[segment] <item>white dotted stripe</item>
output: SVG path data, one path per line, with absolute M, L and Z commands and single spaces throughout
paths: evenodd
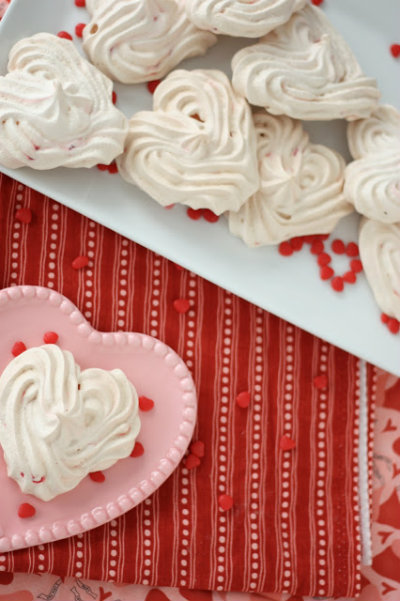
M 153 266 L 152 291 L 151 305 L 150 334 L 155 337 L 160 337 L 160 305 L 161 283 L 161 260 L 158 256 L 154 259 Z
M 112 582 L 114 578 L 115 580 L 117 563 L 116 558 L 118 554 L 118 523 L 116 520 L 112 520 L 109 525 L 109 536 L 110 548 L 108 556 L 108 569 L 107 567 L 108 575 L 108 581 Z
M 85 282 L 84 286 L 85 290 L 84 309 L 84 316 L 90 320 L 93 315 L 93 259 L 95 255 L 96 237 L 96 223 L 90 220 L 88 224 L 89 229 L 87 236 L 87 256 L 89 260 L 88 266 L 84 272 Z
M 6 561 L 6 556 L 4 555 L 0 555 L 0 572 L 2 572 L 6 571 L 6 566 L 4 565 Z
M 75 563 L 74 566 L 74 576 L 77 578 L 81 578 L 83 575 L 82 570 L 83 560 L 82 562 L 83 554 L 83 549 L 84 545 L 82 540 L 84 535 L 81 533 L 77 534 L 75 539 L 76 541 Z
M 46 286 L 49 288 L 54 288 L 55 273 L 56 263 L 56 250 L 58 245 L 59 237 L 59 205 L 56 203 L 51 203 L 50 208 L 50 220 L 49 224 L 50 234 L 50 243 L 47 261 L 46 270 L 46 275 L 47 279 Z
M 18 275 L 18 268 L 20 260 L 20 249 L 21 227 L 21 222 L 14 218 L 13 222 L 12 231 L 12 253 L 11 257 L 12 259 L 11 263 L 10 282 L 11 286 L 15 286 Z M 15 212 L 23 207 L 24 195 L 24 188 L 22 184 L 18 184 L 16 197 Z
M 152 557 L 153 553 L 152 544 L 153 537 L 152 536 L 152 529 L 153 523 L 152 519 L 153 509 L 153 497 L 145 499 L 143 507 L 143 525 L 145 526 L 142 530 L 144 553 L 144 565 L 142 582 L 145 586 L 150 584 L 150 578 L 152 571 Z
M 357 529 L 355 537 L 356 545 L 356 565 L 360 566 L 362 557 L 361 537 L 360 526 L 360 515 L 359 517 L 360 505 L 359 476 L 359 465 L 358 460 L 360 428 L 360 399 L 361 391 L 360 386 L 361 382 L 360 361 L 358 359 L 356 370 L 356 382 L 355 405 L 355 412 L 353 438 L 354 443 L 353 452 L 353 505 L 354 513 Z M 359 593 L 361 573 L 357 573 L 358 579 L 355 583 Z

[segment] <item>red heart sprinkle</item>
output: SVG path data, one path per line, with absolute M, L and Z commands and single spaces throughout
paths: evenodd
M 296 443 L 289 437 L 287 435 L 283 435 L 280 440 L 279 444 L 281 449 L 285 451 L 291 450 L 295 448 L 296 447 Z
M 351 257 L 355 257 L 359 256 L 359 248 L 357 244 L 353 242 L 351 242 L 347 244 L 346 249 L 345 251 L 347 256 Z
M 250 393 L 248 391 L 244 391 L 239 393 L 236 397 L 236 402 L 238 406 L 242 408 L 246 408 L 248 407 L 250 403 L 251 397 Z
M 327 265 L 332 261 L 331 257 L 328 253 L 324 252 L 323 252 L 319 254 L 317 260 L 319 266 L 322 267 L 326 266 Z
M 75 0 L 75 5 L 78 7 L 85 7 L 86 4 L 86 0 Z
M 278 249 L 280 254 L 284 256 L 288 256 L 292 255 L 294 251 L 290 243 L 291 242 L 285 241 L 280 243 Z
M 176 311 L 183 314 L 187 312 L 190 308 L 190 304 L 189 300 L 181 298 L 182 299 L 177 299 L 173 301 L 173 306 Z
M 203 458 L 205 453 L 205 443 L 199 440 L 194 442 L 190 445 L 190 452 L 194 455 L 199 458 Z
M 387 326 L 390 332 L 394 334 L 396 334 L 399 332 L 400 328 L 400 324 L 398 320 L 394 318 L 389 318 L 387 324 Z
M 104 164 L 97 164 L 97 168 L 101 171 L 107 171 L 109 166 Z
M 400 55 L 400 44 L 395 44 L 397 43 L 390 45 L 390 51 L 392 55 L 394 58 L 398 58 Z
M 16 211 L 15 216 L 16 219 L 21 222 L 27 224 L 31 223 L 32 219 L 32 212 L 28 207 L 24 207 Z
M 203 216 L 205 220 L 211 223 L 214 223 L 218 221 L 219 220 L 219 216 L 215 214 L 215 213 L 208 209 L 203 209 Z
M 324 390 L 327 388 L 328 384 L 328 379 L 326 375 L 324 373 L 313 378 L 313 384 L 316 388 L 320 390 Z
M 296 238 L 292 238 L 289 242 L 291 246 L 294 251 L 299 251 L 302 249 L 304 242 L 304 238 L 302 237 L 294 237 Z
M 354 284 L 356 281 L 356 274 L 352 271 L 348 271 L 342 276 L 344 281 L 350 284 Z
M 343 241 L 339 239 L 336 239 L 332 242 L 331 247 L 333 252 L 340 255 L 345 253 L 346 248 Z
M 138 457 L 143 455 L 144 453 L 144 449 L 143 445 L 139 442 L 136 442 L 132 451 L 130 455 L 132 457 Z
M 87 266 L 89 262 L 89 258 L 86 256 L 77 256 L 72 262 L 72 268 L 76 270 L 82 269 L 83 268 Z
M 185 467 L 190 470 L 195 468 L 199 466 L 201 462 L 199 457 L 194 454 L 189 454 L 185 460 L 184 463 Z
M 350 261 L 350 267 L 352 271 L 356 273 L 360 273 L 363 269 L 363 268 L 361 260 L 357 259 L 354 259 Z
M 155 80 L 147 82 L 147 88 L 150 93 L 153 94 L 158 86 L 161 82 L 161 80 Z
M 382 323 L 386 323 L 385 324 L 389 321 L 389 316 L 387 314 L 383 313 L 381 315 L 381 319 Z
M 117 95 L 115 91 L 113 91 L 112 94 L 112 103 L 115 104 L 116 104 L 117 100 Z
M 310 252 L 313 254 L 318 255 L 324 252 L 324 243 L 320 240 L 315 240 L 311 245 Z
M 322 280 L 327 280 L 331 278 L 334 274 L 334 270 L 330 267 L 327 265 L 323 266 L 325 267 L 321 267 L 320 272 L 320 276 Z
M 201 217 L 203 213 L 203 209 L 199 209 L 197 210 L 190 208 L 188 208 L 186 212 L 188 217 L 193 220 L 199 220 Z
M 73 38 L 72 37 L 68 32 L 64 31 L 61 31 L 57 33 L 57 36 L 61 38 L 71 40 L 71 42 Z
M 343 291 L 344 287 L 344 282 L 342 277 L 338 276 L 335 276 L 331 281 L 331 285 L 334 291 L 339 292 Z
M 21 518 L 27 518 L 32 517 L 36 514 L 36 510 L 35 507 L 28 503 L 23 503 L 19 506 L 18 511 L 18 516 Z
M 97 483 L 103 483 L 105 480 L 106 479 L 102 471 L 98 471 L 94 472 L 88 473 L 91 480 Z
M 139 409 L 142 411 L 146 412 L 152 410 L 155 404 L 153 400 L 145 396 L 139 396 Z
M 311 0 L 311 3 L 316 6 L 320 6 L 323 2 L 323 0 Z
M 75 26 L 75 33 L 77 37 L 82 38 L 83 34 L 83 31 L 86 26 L 86 24 L 84 23 L 80 23 Z
M 44 334 L 43 339 L 44 343 L 49 344 L 56 344 L 59 338 L 58 334 L 57 333 L 52 331 L 49 331 Z
M 14 357 L 16 357 L 22 353 L 27 349 L 26 345 L 21 341 L 16 341 L 18 342 L 15 342 L 11 350 L 11 352 Z
M 108 166 L 108 171 L 111 175 L 112 174 L 118 173 L 118 167 L 116 163 L 114 162 Z
M 219 495 L 218 500 L 219 507 L 224 511 L 228 511 L 232 508 L 234 503 L 233 499 L 230 495 L 222 494 L 223 495 Z

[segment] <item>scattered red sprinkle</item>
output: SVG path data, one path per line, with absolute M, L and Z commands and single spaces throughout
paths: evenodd
M 116 163 L 117 162 L 113 162 L 108 166 L 108 170 L 110 174 L 113 174 L 118 173 L 118 167 Z
M 326 266 L 327 265 L 331 262 L 331 257 L 328 253 L 324 252 L 323 252 L 319 254 L 317 260 L 319 266 L 322 267 Z
M 188 208 L 186 212 L 189 218 L 193 220 L 199 220 L 201 217 L 203 213 L 203 209 L 199 209 L 197 210 L 190 208 Z
M 190 470 L 195 468 L 199 466 L 201 462 L 199 457 L 194 454 L 190 453 L 187 457 L 184 462 L 186 468 Z
M 52 331 L 49 331 L 44 334 L 43 339 L 44 343 L 49 344 L 56 344 L 59 338 L 58 334 L 57 333 Z
M 323 374 L 322 374 L 313 378 L 313 384 L 317 389 L 322 390 L 326 389 L 328 385 L 328 380 L 327 375 Z
M 285 241 L 280 243 L 278 249 L 280 254 L 284 256 L 288 256 L 292 255 L 294 251 L 289 241 Z
M 248 407 L 250 403 L 251 397 L 250 393 L 247 391 L 243 391 L 238 394 L 236 398 L 236 402 L 238 406 L 242 408 L 246 408 Z
M 323 2 L 323 0 L 311 0 L 311 3 L 316 6 L 320 6 Z
M 211 223 L 214 223 L 218 221 L 219 220 L 219 216 L 215 214 L 215 213 L 208 209 L 203 209 L 203 216 L 205 220 Z
M 398 320 L 394 318 L 389 318 L 387 322 L 387 326 L 390 332 L 394 334 L 396 334 L 399 332 L 400 328 L 400 324 Z
M 304 242 L 304 238 L 302 237 L 294 237 L 296 238 L 292 238 L 289 242 L 294 251 L 299 251 L 302 249 Z
M 73 269 L 78 270 L 83 268 L 87 266 L 89 262 L 89 258 L 86 256 L 78 256 L 72 261 L 72 265 Z
M 18 516 L 21 518 L 27 518 L 32 517 L 36 514 L 36 510 L 35 507 L 28 503 L 23 503 L 19 506 L 18 511 Z
M 280 448 L 285 451 L 291 450 L 295 448 L 296 444 L 291 438 L 286 435 L 283 435 L 280 440 Z
M 130 455 L 132 457 L 138 457 L 143 455 L 144 453 L 144 449 L 143 445 L 139 442 L 135 442 L 134 448 L 133 449 Z
M 106 478 L 105 477 L 103 473 L 104 472 L 98 471 L 94 472 L 89 473 L 89 477 L 90 477 L 92 481 L 99 483 L 100 483 L 104 482 Z
M 361 260 L 357 259 L 354 259 L 350 261 L 350 267 L 352 271 L 356 273 L 360 273 L 363 269 L 363 268 Z
M 223 495 L 219 495 L 218 500 L 219 507 L 224 511 L 228 511 L 232 508 L 234 503 L 233 499 L 230 495 L 222 494 Z
M 21 222 L 27 224 L 31 223 L 32 219 L 32 211 L 27 207 L 23 207 L 16 211 L 15 216 L 16 219 Z
M 320 240 L 315 240 L 311 245 L 310 252 L 313 254 L 318 255 L 324 252 L 324 243 Z
M 64 31 L 61 31 L 57 33 L 57 36 L 61 38 L 67 39 L 72 41 L 73 38 L 72 37 L 68 32 Z
M 43 476 L 39 479 L 37 480 L 36 481 L 32 475 L 32 483 L 38 484 L 42 483 L 47 479 L 45 478 L 47 477 Z
M 107 171 L 109 166 L 104 164 L 97 164 L 97 168 L 101 171 Z
M 27 349 L 26 345 L 21 341 L 16 341 L 18 342 L 15 342 L 11 350 L 11 354 L 12 353 L 14 357 L 16 357 L 22 353 Z
M 331 285 L 333 289 L 337 292 L 339 292 L 343 291 L 344 287 L 344 282 L 342 277 L 339 276 L 335 276 L 331 281 Z
M 356 273 L 352 271 L 348 271 L 342 276 L 344 281 L 347 283 L 352 284 L 354 284 L 356 281 Z
M 75 27 L 75 33 L 77 37 L 82 38 L 83 34 L 83 31 L 86 26 L 86 24 L 84 23 L 78 23 Z
M 333 252 L 340 255 L 345 253 L 346 248 L 343 241 L 339 239 L 336 239 L 332 242 L 331 247 Z
M 347 244 L 346 249 L 345 251 L 347 256 L 351 257 L 355 257 L 359 256 L 359 248 L 357 244 L 353 242 L 351 242 Z
M 112 94 L 112 103 L 115 104 L 116 104 L 117 100 L 117 95 L 115 91 L 113 91 Z
M 198 441 L 193 442 L 190 446 L 190 450 L 191 454 L 192 454 L 199 458 L 203 458 L 205 453 L 205 445 L 203 441 L 198 440 Z
M 398 58 L 400 55 L 400 44 L 395 43 L 390 46 L 390 51 L 392 55 L 394 58 Z
M 328 280 L 333 277 L 334 273 L 334 271 L 330 266 L 326 265 L 320 268 L 320 278 L 323 280 Z
M 381 315 L 381 319 L 382 323 L 386 323 L 385 324 L 389 321 L 389 316 L 387 314 L 383 313 Z
M 139 396 L 139 408 L 140 410 L 145 412 L 149 411 L 153 409 L 155 404 L 153 400 L 145 396 Z
M 154 81 L 147 82 L 147 88 L 150 93 L 153 94 L 158 86 L 161 82 L 161 80 L 152 80 Z
M 78 7 L 85 7 L 86 5 L 86 0 L 75 0 L 75 5 Z
M 190 302 L 186 299 L 181 298 L 173 301 L 173 306 L 175 310 L 179 313 L 185 313 L 189 310 L 190 306 Z

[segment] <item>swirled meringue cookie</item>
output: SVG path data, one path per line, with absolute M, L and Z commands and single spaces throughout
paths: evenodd
M 371 219 L 377 220 L 385 223 L 400 223 L 400 113 L 393 107 L 389 105 L 379 106 L 370 118 L 351 123 L 348 127 L 348 138 L 350 151 L 355 160 L 347 166 L 345 177 L 345 194 L 354 205 L 357 211 Z
M 28 349 L 10 362 L 0 376 L 0 443 L 3 448 L 8 475 L 16 481 L 23 492 L 47 501 L 76 487 L 83 478 L 91 472 L 107 469 L 120 459 L 128 456 L 132 450 L 141 425 L 138 415 L 138 399 L 136 391 L 123 372 L 117 369 L 110 371 L 94 368 L 81 371 L 70 352 L 61 350 L 56 344 Z
M 200 28 L 208 30 L 218 34 L 250 38 L 261 37 L 287 21 L 295 11 L 300 10 L 305 4 L 307 0 L 223 0 L 186 0 L 186 11 L 191 21 Z
M 257 190 L 259 180 L 256 153 L 256 137 L 250 109 L 246 101 L 235 94 L 226 75 L 217 70 L 175 70 L 157 88 L 154 95 L 154 111 L 142 111 L 132 116 L 125 152 L 117 161 L 120 175 L 128 182 L 136 184 L 163 206 L 173 203 L 181 203 L 195 209 L 208 208 L 218 215 L 228 210 L 238 210 L 247 199 Z
M 308 135 L 303 129 L 301 123 L 285 116 L 276 117 L 265 113 L 256 113 L 254 119 L 258 141 L 258 156 L 260 176 L 260 188 L 243 206 L 238 212 L 229 212 L 229 228 L 231 233 L 243 239 L 246 244 L 252 247 L 277 243 L 301 235 L 329 233 L 333 230 L 340 218 L 352 211 L 352 206 L 346 202 L 343 194 L 344 172 L 345 163 L 340 154 L 322 145 L 310 144 Z
M 380 94 L 374 79 L 366 77 L 351 50 L 343 38 L 337 33 L 321 10 L 315 7 L 307 5 L 300 11 L 294 14 L 289 21 L 268 34 L 256 44 L 242 49 L 234 55 L 232 62 L 233 76 L 233 86 L 236 91 L 247 98 L 251 104 L 264 107 L 272 114 L 285 114 L 294 118 L 306 120 L 327 120 L 343 118 L 350 120 L 368 117 L 377 105 Z
M 365 218 L 361 221 L 360 228 L 359 241 L 360 255 L 363 265 L 365 274 L 375 297 L 377 304 L 384 313 L 400 321 L 400 224 L 386 224 Z
M 112 79 L 123 83 L 132 84 L 162 78 L 179 63 L 186 58 L 204 54 L 210 46 L 216 43 L 217 37 L 209 32 L 200 30 L 188 19 L 184 8 L 185 0 L 116 0 L 110 2 L 102 0 L 95 3 L 91 21 L 83 30 L 83 47 L 93 64 Z
M 9 168 L 29 167 L 40 170 L 60 167 L 91 167 L 99 163 L 109 164 L 122 151 L 128 127 L 126 118 L 112 103 L 112 82 L 87 61 L 81 57 L 71 41 L 46 33 L 41 33 L 32 37 L 20 40 L 10 51 L 7 75 L 0 77 L 0 164 Z

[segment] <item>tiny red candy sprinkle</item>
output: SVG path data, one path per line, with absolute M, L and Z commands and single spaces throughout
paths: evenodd
M 75 5 L 78 7 L 85 7 L 86 5 L 86 0 L 75 0 Z
M 247 391 L 241 391 L 236 397 L 236 402 L 238 406 L 242 408 L 246 408 L 249 406 L 251 398 L 250 393 Z
M 161 82 L 161 80 L 152 80 L 154 81 L 147 82 L 147 88 L 150 93 L 153 94 L 158 86 Z
M 173 306 L 176 311 L 183 314 L 187 312 L 190 308 L 190 304 L 188 300 L 186 299 L 177 299 L 173 301 Z
M 279 244 L 279 248 L 278 249 L 280 254 L 284 256 L 289 256 L 293 254 L 294 250 L 289 241 L 284 241 Z
M 175 206 L 175 203 L 170 204 L 163 207 L 165 208 L 163 209 L 170 210 Z
M 311 245 L 310 252 L 313 254 L 318 255 L 324 252 L 324 243 L 320 240 L 315 240 Z
M 218 500 L 219 507 L 224 511 L 228 511 L 232 508 L 234 503 L 233 499 L 230 495 L 222 494 L 223 495 L 219 495 Z
M 192 454 L 199 458 L 203 458 L 205 453 L 205 445 L 203 441 L 198 440 L 198 441 L 193 442 L 190 446 L 190 450 L 191 454 Z
M 59 338 L 58 334 L 57 333 L 52 331 L 49 331 L 44 334 L 43 339 L 44 343 L 49 344 L 56 344 Z
M 395 43 L 390 46 L 390 51 L 392 55 L 394 58 L 398 58 L 400 55 L 400 44 Z
M 135 442 L 134 448 L 133 449 L 130 455 L 132 457 L 138 457 L 143 455 L 144 453 L 144 449 L 143 445 L 139 442 Z
M 193 220 L 199 220 L 201 217 L 203 213 L 203 210 L 201 209 L 196 210 L 191 208 L 188 208 L 186 212 L 188 217 Z
M 105 477 L 102 471 L 96 471 L 94 472 L 89 473 L 89 477 L 90 477 L 92 481 L 99 483 L 100 483 L 104 482 L 106 478 Z
M 352 271 L 348 271 L 342 276 L 344 281 L 347 283 L 352 284 L 354 284 L 356 281 L 356 273 Z
M 327 253 L 323 252 L 319 254 L 317 260 L 319 266 L 322 267 L 326 266 L 327 265 L 331 262 L 331 256 Z
M 11 352 L 14 357 L 16 357 L 22 353 L 27 349 L 26 345 L 21 341 L 16 341 L 18 342 L 15 342 L 11 350 Z
M 72 265 L 73 269 L 78 270 L 83 268 L 87 266 L 89 262 L 89 258 L 86 256 L 78 256 L 72 261 Z
M 331 281 L 331 285 L 334 291 L 339 292 L 343 291 L 344 287 L 344 282 L 342 277 L 338 276 L 335 276 Z
M 323 390 L 327 388 L 328 384 L 328 379 L 326 375 L 324 373 L 313 378 L 313 383 L 314 387 L 320 390 Z
M 194 454 L 190 453 L 187 457 L 184 462 L 186 468 L 190 470 L 195 468 L 199 466 L 201 462 L 199 457 Z
M 360 273 L 363 269 L 363 268 L 361 260 L 357 259 L 354 259 L 350 261 L 350 267 L 352 271 L 356 273 Z
M 311 0 L 311 3 L 316 6 L 320 6 L 323 2 L 325 0 Z
M 117 95 L 115 91 L 113 91 L 112 94 L 112 103 L 115 104 L 116 104 L 117 100 Z
M 215 214 L 215 213 L 208 209 L 203 209 L 203 216 L 205 220 L 211 223 L 214 223 L 218 221 L 219 220 L 219 216 Z
M 24 207 L 19 209 L 18 209 L 15 214 L 15 218 L 19 221 L 23 223 L 27 224 L 31 223 L 32 219 L 32 212 L 28 207 Z
M 387 326 L 390 332 L 394 334 L 396 334 L 399 332 L 400 328 L 400 324 L 398 320 L 394 318 L 389 318 L 387 322 Z
M 339 239 L 336 239 L 332 242 L 331 247 L 333 252 L 340 255 L 345 253 L 346 248 L 343 241 Z
M 334 274 L 334 270 L 330 267 L 328 265 L 324 265 L 326 266 L 321 267 L 320 272 L 320 276 L 322 280 L 329 280 Z
M 64 31 L 61 31 L 57 33 L 57 36 L 61 38 L 67 39 L 72 41 L 73 38 L 72 37 L 68 32 Z
M 97 164 L 97 168 L 101 171 L 107 171 L 109 166 L 104 164 Z
M 346 249 L 345 251 L 347 256 L 351 257 L 355 257 L 359 256 L 359 248 L 357 244 L 353 242 L 351 242 L 347 244 Z
M 83 34 L 83 31 L 86 26 L 86 24 L 84 23 L 80 23 L 75 26 L 75 33 L 77 37 L 82 38 Z
M 296 444 L 291 438 L 286 435 L 283 435 L 280 440 L 279 444 L 281 449 L 285 451 L 291 450 L 295 448 Z
M 386 323 L 385 324 L 389 321 L 389 316 L 387 314 L 383 313 L 381 315 L 381 319 L 382 323 Z
M 19 506 L 18 511 L 18 516 L 21 518 L 27 518 L 32 517 L 36 514 L 36 510 L 35 507 L 28 503 L 23 503 Z
M 116 163 L 114 162 L 108 166 L 108 170 L 110 174 L 113 174 L 118 173 L 118 167 Z
M 154 407 L 154 401 L 151 399 L 145 396 L 140 396 L 139 399 L 139 409 L 142 411 L 146 412 L 152 410 Z
M 289 242 L 291 246 L 294 251 L 300 251 L 302 248 L 304 243 L 304 239 L 301 237 L 294 237 L 296 238 L 292 238 Z

